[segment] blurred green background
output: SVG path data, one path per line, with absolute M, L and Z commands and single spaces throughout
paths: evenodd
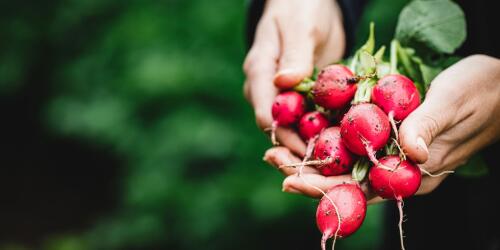
M 280 192 L 282 176 L 260 160 L 270 141 L 255 126 L 252 110 L 243 98 L 241 89 L 244 78 L 241 67 L 245 54 L 245 19 L 247 2 L 231 0 L 176 0 L 158 1 L 78 0 L 30 1 L 1 1 L 0 6 L 0 100 L 2 144 L 0 191 L 3 200 L 0 210 L 0 249 L 238 249 L 319 249 L 320 234 L 315 225 L 314 215 L 317 201 Z M 405 0 L 370 2 L 358 32 L 360 42 L 366 37 L 368 21 L 376 21 L 378 42 L 387 44 L 391 38 L 397 15 Z M 371 207 L 363 229 L 352 237 L 338 243 L 338 249 L 373 249 L 380 241 L 381 206 Z

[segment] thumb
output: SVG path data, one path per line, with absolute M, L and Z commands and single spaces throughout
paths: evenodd
M 292 88 L 305 78 L 311 75 L 313 70 L 313 66 L 315 43 L 315 39 L 311 36 L 307 36 L 308 32 L 301 32 L 291 29 L 289 25 L 287 30 L 281 33 L 282 41 L 281 46 L 282 50 L 279 62 L 277 74 L 275 75 L 274 82 L 277 87 L 283 89 Z
M 400 142 L 403 149 L 409 158 L 418 163 L 425 163 L 429 157 L 429 152 L 428 147 L 437 136 L 446 129 L 451 123 L 453 111 L 448 110 L 449 106 L 441 103 L 444 98 L 438 99 L 431 99 L 427 99 L 402 122 L 399 131 Z

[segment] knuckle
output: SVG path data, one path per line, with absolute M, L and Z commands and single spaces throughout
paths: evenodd
M 247 77 L 251 77 L 266 71 L 269 70 L 267 65 L 264 64 L 266 63 L 261 63 L 265 61 L 265 60 L 262 55 L 251 51 L 246 58 L 243 65 L 243 70 L 245 74 Z

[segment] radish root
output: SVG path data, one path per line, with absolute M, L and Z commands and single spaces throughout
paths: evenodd
M 335 213 L 338 219 L 338 225 L 333 238 L 332 249 L 333 250 L 335 249 L 336 240 L 339 232 L 341 224 L 341 220 L 338 208 L 334 202 L 323 190 L 316 186 L 308 182 L 303 176 L 303 169 L 307 162 L 305 157 L 304 159 L 299 165 L 293 164 L 285 165 L 283 165 L 278 168 L 294 165 L 293 167 L 298 166 L 300 166 L 299 170 L 297 174 L 302 181 L 307 185 L 311 187 L 319 192 L 330 201 L 335 211 Z M 324 232 L 323 236 L 322 237 L 321 244 L 322 250 L 326 250 L 326 242 L 328 238 L 329 234 L 330 233 Z M 330 158 L 326 158 L 327 163 L 331 163 L 333 160 Z M 309 161 L 312 162 L 325 162 L 325 160 L 320 160 L 322 161 Z M 312 164 L 315 165 L 319 165 L 317 164 Z M 321 163 L 324 164 L 326 163 Z
M 311 158 L 315 145 L 316 142 L 319 137 L 319 134 L 315 136 L 314 137 L 309 139 L 307 144 L 306 151 L 303 162 L 309 160 Z
M 395 137 L 396 141 L 399 141 L 398 129 L 396 123 L 396 121 L 394 119 L 394 111 L 390 111 L 388 115 L 389 121 L 393 130 Z
M 398 197 L 400 198 L 397 198 L 397 204 L 399 212 L 399 222 L 398 226 L 399 226 L 400 237 L 401 249 L 404 250 L 405 250 L 404 244 L 402 224 L 403 224 L 403 216 L 404 218 L 403 209 L 404 203 L 402 198 Z
M 322 165 L 332 163 L 334 160 L 330 157 L 327 158 L 323 160 L 317 160 L 305 161 L 297 163 L 285 164 L 279 166 L 279 169 L 287 167 L 298 167 L 314 165 Z
M 431 177 L 438 177 L 446 174 L 450 174 L 454 173 L 454 171 L 446 170 L 441 172 L 437 174 L 433 174 L 424 169 L 425 168 L 420 167 L 421 172 L 422 172 Z

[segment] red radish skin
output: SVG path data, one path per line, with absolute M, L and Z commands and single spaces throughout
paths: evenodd
M 402 75 L 396 74 L 392 74 L 383 77 L 379 80 L 374 88 L 373 88 L 371 97 L 373 103 L 380 107 L 388 116 L 391 112 L 395 120 L 400 121 L 404 120 L 408 115 L 420 105 L 420 95 L 413 81 Z
M 305 111 L 305 101 L 304 97 L 300 94 L 296 92 L 292 91 L 288 91 L 277 95 L 273 104 L 272 109 L 272 114 L 274 121 L 276 121 L 278 126 L 289 126 L 299 121 Z
M 420 168 L 408 160 L 401 160 L 399 156 L 387 156 L 379 160 L 381 165 L 375 166 L 370 169 L 369 176 L 369 181 L 371 186 L 375 193 L 376 193 L 383 198 L 388 199 L 396 199 L 399 212 L 399 227 L 401 248 L 404 250 L 403 230 L 402 226 L 403 220 L 403 199 L 411 196 L 415 194 L 420 186 L 422 177 L 421 175 Z
M 363 103 L 352 106 L 348 112 L 344 116 L 341 122 L 341 135 L 346 146 L 351 152 L 361 156 L 368 156 L 373 163 L 377 166 L 378 162 L 375 156 L 375 152 L 385 146 L 390 136 L 390 124 L 387 115 L 376 105 L 368 103 Z
M 328 66 L 320 72 L 314 85 L 312 91 L 315 103 L 327 109 L 339 109 L 348 105 L 353 98 L 357 88 L 357 85 L 350 80 L 355 79 L 354 75 L 350 69 L 343 65 L 336 64 Z
M 316 214 L 316 219 L 319 230 L 321 231 L 323 235 L 321 245 L 323 250 L 325 250 L 326 240 L 333 237 L 334 239 L 334 244 L 337 237 L 344 238 L 352 234 L 359 229 L 365 218 L 367 207 L 365 196 L 358 184 L 339 184 L 341 185 L 334 186 L 321 200 L 318 206 Z
M 347 173 L 351 170 L 354 163 L 355 157 L 345 146 L 341 137 L 339 127 L 330 127 L 321 132 L 315 144 L 312 156 L 314 160 L 323 160 L 332 159 L 329 163 L 319 165 L 318 169 L 322 175 L 327 176 L 333 176 Z
M 307 113 L 300 119 L 298 127 L 299 133 L 304 140 L 307 144 L 305 158 L 304 156 L 304 161 L 309 160 L 312 154 L 314 148 L 315 142 L 317 139 L 318 135 L 321 131 L 329 126 L 329 121 L 324 115 L 317 111 L 313 111 L 308 113 Z
M 303 139 L 307 142 L 308 141 L 312 138 L 320 133 L 321 131 L 329 126 L 329 122 L 328 120 L 324 115 L 317 111 L 307 113 L 300 119 L 298 127 L 299 129 L 299 133 Z
M 305 112 L 305 98 L 300 94 L 296 92 L 292 91 L 287 91 L 277 95 L 272 106 L 272 113 L 273 121 L 271 131 L 271 135 L 273 144 L 277 144 L 275 138 L 275 131 L 278 126 L 290 126 L 298 122 Z
M 399 156 L 386 156 L 378 161 L 385 167 L 377 166 L 373 166 L 369 173 L 369 180 L 374 192 L 383 198 L 388 199 L 401 199 L 409 197 L 415 194 L 420 186 L 422 176 L 419 167 L 407 160 L 401 160 Z

